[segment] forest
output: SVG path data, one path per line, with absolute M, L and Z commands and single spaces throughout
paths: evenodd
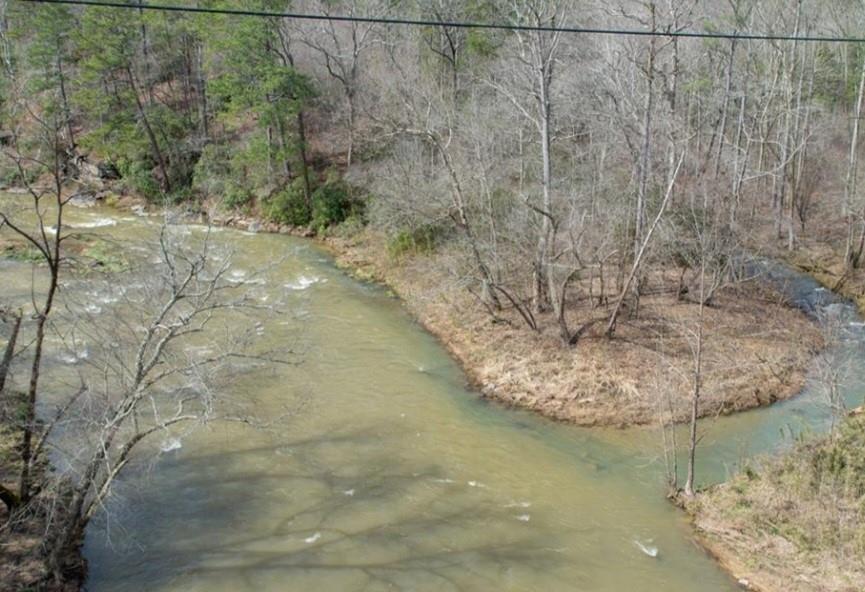
M 838 375 L 817 371 L 832 431 L 703 494 L 699 493 L 700 418 L 716 418 L 794 397 L 845 339 L 805 311 L 758 270 L 768 260 L 801 270 L 865 311 L 865 182 L 860 179 L 865 91 L 865 2 L 858 0 L 616 0 L 604 3 L 581 0 L 177 0 L 192 11 L 160 10 L 136 0 L 127 8 L 0 0 L 0 150 L 0 189 L 56 187 L 58 204 L 68 195 L 116 208 L 175 212 L 183 219 L 318 238 L 356 273 L 389 284 L 413 313 L 450 350 L 483 396 L 581 426 L 656 427 L 663 439 L 665 485 L 671 498 L 690 512 L 715 553 L 741 557 L 755 541 L 790 534 L 778 524 L 747 534 L 728 526 L 748 507 L 756 523 L 773 514 L 791 522 L 790 546 L 766 552 L 778 564 L 807 565 L 811 578 L 784 589 L 789 571 L 761 580 L 756 590 L 854 590 L 865 578 L 855 558 L 865 552 L 863 426 L 843 398 Z M 41 245 L 54 285 L 64 257 L 42 226 Z M 10 512 L 31 497 L 25 476 L 19 492 L 1 489 Z M 37 416 L 33 381 L 26 431 Z M 83 491 L 94 513 L 103 492 Z M 3 306 L 4 319 L 20 325 L 22 316 Z M 35 313 L 40 333 L 52 304 Z M 827 584 L 826 574 L 839 568 L 848 574 Z M 11 216 L 2 213 L 3 229 L 15 231 Z M 24 475 L 38 464 L 25 452 Z M 190 263 L 195 282 L 205 270 Z M 845 525 L 827 536 L 828 522 Z M 79 545 L 78 532 L 62 545 Z

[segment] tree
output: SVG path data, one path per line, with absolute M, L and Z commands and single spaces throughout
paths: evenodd
M 553 28 L 553 32 L 516 32 L 512 58 L 515 67 L 511 71 L 518 76 L 517 81 L 491 80 L 490 84 L 512 103 L 519 113 L 532 125 L 539 137 L 541 171 L 540 178 L 540 203 L 535 203 L 530 196 L 525 198 L 526 204 L 540 220 L 533 269 L 533 305 L 535 312 L 542 312 L 550 308 L 549 279 L 548 268 L 551 262 L 551 252 L 556 241 L 556 231 L 554 219 L 552 140 L 554 135 L 553 125 L 553 86 L 555 69 L 562 41 L 562 35 L 558 28 L 564 26 L 572 8 L 571 4 L 542 0 L 514 0 L 509 7 L 513 22 Z
M 0 229 L 6 228 L 36 250 L 48 273 L 47 287 L 40 299 L 34 298 L 32 315 L 35 320 L 35 335 L 33 339 L 30 369 L 21 429 L 22 435 L 20 459 L 22 465 L 18 490 L 14 495 L 4 495 L 4 499 L 11 512 L 29 503 L 34 495 L 33 471 L 44 447 L 44 433 L 40 433 L 36 412 L 40 390 L 40 378 L 47 325 L 59 287 L 60 270 L 63 259 L 61 245 L 65 239 L 59 231 L 63 226 L 63 212 L 68 200 L 63 194 L 64 171 L 63 164 L 64 150 L 61 139 L 61 130 L 65 125 L 62 116 L 49 120 L 39 120 L 40 140 L 43 148 L 47 150 L 47 157 L 27 156 L 19 147 L 19 138 L 15 135 L 11 146 L 3 150 L 3 155 L 13 162 L 26 189 L 31 205 L 30 215 L 37 222 L 34 229 L 27 220 L 7 210 L 0 212 Z M 48 173 L 53 183 L 46 189 L 39 188 L 29 181 L 34 171 Z M 14 353 L 14 344 L 7 353 L 9 359 Z M 50 228 L 57 229 L 52 234 Z
M 286 186 L 294 179 L 300 179 L 302 186 L 302 201 L 308 217 L 311 212 L 311 199 L 314 188 L 307 151 L 303 109 L 315 93 L 310 80 L 295 68 L 291 32 L 285 24 L 276 19 L 233 19 L 224 21 L 225 32 L 212 43 L 213 76 L 210 84 L 213 109 L 220 113 L 231 133 L 248 125 L 248 118 L 252 118 L 260 135 L 247 142 L 244 150 L 236 151 L 232 158 L 234 175 L 241 177 L 234 182 L 245 185 L 247 191 L 258 190 L 266 196 Z
M 340 86 L 346 106 L 346 120 L 347 142 L 345 166 L 350 168 L 355 147 L 355 132 L 357 116 L 357 97 L 359 89 L 362 59 L 367 51 L 377 40 L 374 34 L 376 24 L 369 22 L 362 23 L 355 21 L 345 24 L 337 24 L 333 21 L 325 21 L 314 30 L 301 32 L 303 42 L 316 51 L 322 58 L 329 76 L 335 80 Z M 364 11 L 356 0 L 350 0 L 346 2 L 322 2 L 318 7 L 322 14 L 329 15 L 334 10 L 342 16 L 362 16 L 372 18 L 386 15 L 387 7 L 380 7 L 364 2 Z
M 155 194 L 159 192 L 171 193 L 176 180 L 171 173 L 169 153 L 171 145 L 166 129 L 158 129 L 156 125 L 157 113 L 168 116 L 168 112 L 156 105 L 150 82 L 144 75 L 147 71 L 137 54 L 146 47 L 142 16 L 108 9 L 92 8 L 83 12 L 79 45 L 82 53 L 81 75 L 84 83 L 78 98 L 93 120 L 105 122 L 93 132 L 89 142 L 106 149 L 115 156 L 129 160 L 127 168 L 137 166 L 142 158 L 135 152 L 145 149 L 156 166 L 158 191 L 149 186 L 155 181 L 148 171 L 144 173 L 139 189 Z M 147 142 L 142 146 L 135 131 L 139 125 Z
M 0 487 L 0 498 L 8 508 L 13 521 L 27 512 L 56 512 L 46 544 L 48 565 L 57 582 L 62 581 L 71 553 L 80 543 L 85 526 L 110 494 L 113 484 L 147 440 L 183 425 L 193 427 L 222 418 L 254 422 L 219 406 L 215 382 L 260 364 L 284 361 L 275 354 L 255 350 L 255 325 L 239 334 L 220 332 L 218 328 L 231 315 L 265 315 L 271 311 L 248 293 L 248 283 L 230 278 L 231 253 L 220 252 L 217 258 L 209 234 L 200 243 L 164 225 L 157 240 L 158 261 L 141 269 L 148 281 L 134 282 L 126 294 L 126 311 L 114 310 L 111 324 L 99 319 L 90 320 L 70 301 L 71 293 L 60 300 L 61 277 L 74 274 L 68 242 L 79 237 L 64 224 L 64 215 L 71 198 L 65 184 L 69 180 L 62 166 L 64 117 L 59 113 L 49 120 L 39 120 L 40 148 L 33 156 L 23 149 L 18 137 L 2 153 L 19 168 L 29 203 L 17 208 L 6 204 L 0 214 L 0 230 L 13 235 L 38 253 L 37 272 L 45 276 L 45 288 L 33 289 L 32 329 L 28 326 L 26 356 L 29 368 L 21 430 L 20 462 L 21 470 L 17 492 Z M 44 363 L 49 325 L 55 333 L 73 341 L 82 338 L 101 346 L 89 364 L 92 373 L 82 371 L 80 388 L 51 394 L 57 402 L 54 413 L 37 413 L 38 408 L 49 405 L 43 387 Z M 48 450 L 63 453 L 66 471 L 41 472 Z M 59 305 L 75 316 L 70 329 L 62 330 L 52 320 Z M 196 354 L 190 343 L 205 334 L 220 347 Z M 15 339 L 10 339 L 3 356 L 3 376 L 15 351 Z M 33 178 L 53 180 L 47 189 L 27 180 Z
M 257 362 L 276 362 L 277 358 L 254 350 L 254 327 L 237 335 L 217 329 L 231 316 L 269 310 L 248 294 L 247 283 L 233 280 L 229 274 L 232 261 L 224 252 L 217 258 L 209 236 L 199 246 L 164 225 L 158 239 L 159 262 L 148 272 L 149 282 L 125 297 L 129 305 L 113 313 L 118 317 L 114 325 L 82 323 L 76 336 L 94 344 L 106 343 L 91 364 L 95 370 L 90 378 L 85 374 L 80 392 L 71 396 L 57 417 L 80 436 L 53 444 L 63 450 L 75 473 L 75 478 L 59 484 L 60 494 L 69 500 L 57 517 L 50 543 L 49 569 L 60 580 L 70 551 L 78 545 L 85 527 L 110 493 L 115 480 L 125 470 L 142 444 L 156 436 L 176 434 L 177 426 L 195 427 L 219 420 L 240 420 L 252 424 L 252 418 L 233 415 L 228 403 L 219 395 L 218 382 L 245 370 Z M 199 352 L 190 346 L 203 334 L 219 347 Z
M 71 100 L 70 71 L 75 65 L 76 46 L 74 32 L 77 25 L 77 18 L 66 6 L 53 5 L 27 10 L 20 6 L 13 17 L 21 21 L 13 33 L 13 38 L 19 43 L 23 42 L 22 61 L 19 69 L 28 72 L 29 76 L 24 78 L 27 90 L 35 97 L 44 117 L 52 117 L 56 113 L 62 122 L 64 147 L 70 155 L 74 153 L 76 146 L 75 122 Z

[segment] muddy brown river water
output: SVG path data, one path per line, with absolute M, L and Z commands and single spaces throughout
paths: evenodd
M 271 344 L 294 344 L 302 353 L 302 364 L 244 376 L 228 387 L 232 396 L 252 403 L 260 417 L 278 418 L 273 430 L 260 431 L 233 424 L 214 424 L 170 443 L 157 462 L 127 474 L 103 513 L 89 526 L 85 546 L 91 592 L 158 591 L 186 592 L 419 590 L 498 591 L 699 592 L 736 590 L 736 583 L 694 544 L 684 517 L 664 500 L 660 434 L 654 430 L 580 429 L 489 404 L 468 389 L 460 369 L 436 340 L 422 330 L 385 290 L 349 278 L 312 242 L 289 237 L 224 230 L 212 236 L 236 250 L 233 266 L 238 278 L 252 273 L 265 261 L 278 261 L 255 289 L 261 297 L 281 302 L 290 313 L 264 325 L 262 339 Z M 774 407 L 704 422 L 698 469 L 701 483 L 718 482 L 742 459 L 789 443 L 789 433 L 824 424 L 827 414 L 818 389 L 810 387 L 799 397 Z M 863 356 L 853 309 L 830 298 L 812 280 L 772 267 L 776 279 L 788 281 L 788 292 L 803 306 L 840 315 L 851 328 L 843 350 Z M 95 208 L 70 212 L 70 221 L 115 238 L 152 235 L 158 221 Z M 25 263 L 3 262 L 0 281 L 7 296 L 26 294 L 31 276 Z M 860 397 L 861 383 L 849 385 L 849 397 Z M 75 365 L 74 356 L 54 363 Z M 192 236 L 202 228 L 186 227 Z

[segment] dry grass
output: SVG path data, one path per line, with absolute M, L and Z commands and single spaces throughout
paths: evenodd
M 603 338 L 601 321 L 573 348 L 562 347 L 551 319 L 541 319 L 543 331 L 536 334 L 521 326 L 516 313 L 504 315 L 510 323 L 492 323 L 488 314 L 455 281 L 447 277 L 437 257 L 415 256 L 397 263 L 388 259 L 382 238 L 365 232 L 356 238 L 331 241 L 341 265 L 388 284 L 402 297 L 415 316 L 449 348 L 484 395 L 499 401 L 538 411 L 546 416 L 583 425 L 629 425 L 654 423 L 671 412 L 677 421 L 685 420 L 692 381 L 693 357 L 689 333 L 696 325 L 698 307 L 667 294 L 644 297 L 638 318 L 621 320 L 614 340 Z M 807 364 L 822 342 L 818 330 L 804 315 L 783 303 L 778 295 L 767 288 L 753 283 L 725 291 L 717 299 L 717 306 L 706 309 L 705 385 L 701 416 L 729 413 L 772 403 L 798 393 L 803 384 Z M 570 324 L 607 317 L 607 309 L 572 306 Z
M 690 508 L 697 528 L 707 547 L 737 576 L 748 581 L 753 589 L 771 592 L 860 592 L 865 589 L 865 438 L 865 418 L 850 418 L 833 436 L 802 443 L 794 450 L 778 459 L 767 461 L 757 470 L 749 469 L 728 482 L 702 494 Z

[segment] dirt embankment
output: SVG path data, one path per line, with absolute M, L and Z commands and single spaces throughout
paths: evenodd
M 621 320 L 614 340 L 601 336 L 608 311 L 606 306 L 594 307 L 584 301 L 571 303 L 571 325 L 596 319 L 597 323 L 574 348 L 562 347 L 552 319 L 541 318 L 542 331 L 535 333 L 525 328 L 516 314 L 503 313 L 505 322 L 495 322 L 460 284 L 459 277 L 447 274 L 447 254 L 418 255 L 396 261 L 389 257 L 383 238 L 367 231 L 351 239 L 328 239 L 339 264 L 362 277 L 386 283 L 400 296 L 419 321 L 448 347 L 484 396 L 507 404 L 530 409 L 552 418 L 586 426 L 601 425 L 623 426 L 652 424 L 672 415 L 677 422 L 687 418 L 694 363 L 693 349 L 698 307 L 667 292 L 643 297 L 638 318 Z M 726 414 L 773 403 L 797 394 L 804 384 L 806 368 L 814 353 L 823 345 L 818 328 L 801 313 L 787 305 L 779 295 L 761 283 L 751 282 L 723 291 L 705 314 L 704 392 L 701 403 L 701 416 Z

